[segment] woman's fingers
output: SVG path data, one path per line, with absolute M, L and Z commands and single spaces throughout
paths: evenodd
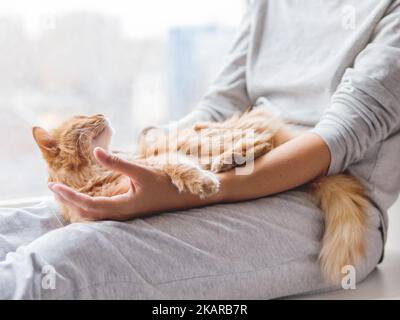
M 68 201 L 60 195 L 56 193 L 54 193 L 54 195 L 55 199 L 63 204 L 73 210 L 79 215 L 81 215 L 83 212 L 82 208 L 76 206 L 72 203 Z
M 130 189 L 124 194 L 107 197 L 103 196 L 93 197 L 79 192 L 67 186 L 60 183 L 53 183 L 49 184 L 49 188 L 56 194 L 60 196 L 59 200 L 69 207 L 76 211 L 84 218 L 88 218 L 92 220 L 111 219 L 123 220 L 134 214 L 135 202 L 135 195 L 137 191 L 137 187 L 141 185 L 141 181 L 148 181 L 146 180 L 152 178 L 149 174 L 153 173 L 146 167 L 129 162 L 114 155 L 110 155 L 101 148 L 95 148 L 94 153 L 97 160 L 105 167 L 110 170 L 114 170 L 131 177 L 131 181 Z
M 62 197 L 62 196 L 56 193 L 54 193 L 55 199 L 62 204 L 70 209 L 69 212 L 68 212 L 71 219 L 71 220 L 75 220 L 72 218 L 79 217 L 89 221 L 90 220 L 96 220 L 96 218 L 94 217 L 89 217 L 87 213 L 80 208 L 76 206 Z
M 59 200 L 67 206 L 78 212 L 82 217 L 97 220 L 103 219 L 105 217 L 109 218 L 118 217 L 127 213 L 130 207 L 129 205 L 132 201 L 134 195 L 134 191 L 131 186 L 130 190 L 127 193 L 110 197 L 91 197 L 85 194 L 78 192 L 67 186 L 58 183 L 56 184 L 49 184 L 49 188 L 59 197 Z
M 94 155 L 95 157 L 101 165 L 110 170 L 117 171 L 121 173 L 136 179 L 142 176 L 147 173 L 148 169 L 146 167 L 124 160 L 117 156 L 112 154 L 108 154 L 104 149 L 97 147 L 94 151 Z
M 82 203 L 77 200 L 80 194 L 73 195 L 74 190 L 69 190 L 69 188 L 62 185 L 50 184 L 49 183 L 49 187 L 54 193 L 56 200 L 60 202 L 70 209 L 71 209 L 70 214 L 79 216 L 82 218 L 89 220 L 97 220 L 101 219 L 99 215 L 100 214 L 93 210 L 86 210 L 89 208 L 89 204 L 82 205 Z
M 80 193 L 65 185 L 56 183 L 56 184 L 49 185 L 49 188 L 57 194 L 69 202 L 85 211 L 93 210 L 94 209 L 93 204 L 93 199 L 89 196 L 85 194 Z

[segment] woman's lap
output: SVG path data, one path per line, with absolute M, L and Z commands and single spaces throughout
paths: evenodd
M 59 228 L 63 226 L 61 219 L 57 214 L 57 205 L 52 201 L 45 201 L 35 206 L 28 208 L 0 208 L 0 261 L 4 260 L 5 257 L 8 252 L 15 251 L 17 247 L 28 244 L 37 238 L 51 230 Z
M 31 242 L 27 242 L 15 252 L 10 252 L 0 264 L 0 298 L 98 298 L 179 299 L 183 298 L 260 299 L 273 298 L 318 290 L 330 287 L 321 280 L 317 259 L 323 227 L 323 221 L 319 211 L 310 197 L 302 191 L 292 191 L 277 196 L 235 204 L 225 204 L 204 208 L 164 214 L 128 222 L 103 222 L 71 225 L 51 231 Z M 373 212 L 370 220 L 371 230 L 369 235 L 368 258 L 357 271 L 357 280 L 364 278 L 376 265 L 380 257 L 382 243 L 379 229 L 379 215 Z M 53 273 L 47 270 L 55 271 L 55 289 L 43 285 Z M 0 224 L 3 217 L 0 211 Z

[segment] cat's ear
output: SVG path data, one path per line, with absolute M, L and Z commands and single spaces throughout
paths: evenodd
M 46 130 L 40 127 L 33 127 L 32 129 L 32 133 L 35 140 L 38 145 L 42 151 L 48 154 L 57 154 L 59 150 L 57 142 Z

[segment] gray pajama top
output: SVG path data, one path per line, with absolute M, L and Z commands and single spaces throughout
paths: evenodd
M 333 1 L 305 0 L 257 0 L 251 2 L 241 24 L 240 29 L 223 67 L 195 110 L 177 123 L 181 127 L 199 120 L 222 121 L 236 112 L 243 111 L 250 105 L 265 107 L 284 118 L 310 127 L 310 131 L 321 136 L 331 151 L 329 174 L 335 174 L 348 169 L 351 173 L 354 164 L 364 165 L 363 171 L 370 174 L 358 177 L 369 187 L 371 203 L 381 211 L 385 227 L 387 223 L 386 211 L 397 198 L 400 187 L 400 145 L 396 135 L 400 128 L 400 0 L 337 0 Z

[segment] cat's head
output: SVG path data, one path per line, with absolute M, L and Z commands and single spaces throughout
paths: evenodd
M 40 127 L 34 127 L 32 130 L 33 136 L 41 151 L 43 156 L 47 163 L 50 176 L 50 181 L 57 181 L 57 175 L 61 174 L 66 175 L 76 172 L 80 172 L 86 167 L 94 164 L 93 149 L 97 147 L 108 149 L 112 135 L 112 131 L 108 121 L 103 115 L 98 114 L 93 116 L 75 116 L 62 123 L 58 128 L 48 131 Z

